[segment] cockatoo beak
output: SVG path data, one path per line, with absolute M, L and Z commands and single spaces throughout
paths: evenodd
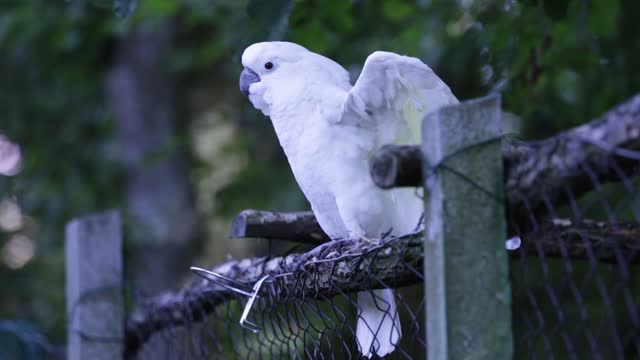
M 246 96 L 249 96 L 249 89 L 250 85 L 261 80 L 258 74 L 249 68 L 245 67 L 241 74 L 239 84 L 241 92 Z

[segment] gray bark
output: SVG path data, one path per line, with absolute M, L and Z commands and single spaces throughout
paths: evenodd
M 280 213 L 269 211 L 249 210 L 242 211 L 233 221 L 230 234 L 232 238 L 262 238 L 276 240 L 283 240 L 313 244 L 320 244 L 331 240 L 320 227 L 313 213 L 311 212 L 302 212 Z
M 637 176 L 640 163 L 640 125 L 640 93 L 594 121 L 558 134 L 548 139 L 531 143 L 512 141 L 506 143 L 504 154 L 505 166 L 505 189 L 509 214 L 512 223 L 518 222 L 521 228 L 533 228 L 536 224 L 527 224 L 527 219 L 546 212 L 545 203 L 552 204 L 556 208 L 572 200 L 576 200 L 604 183 L 615 181 L 625 181 L 627 177 Z
M 420 146 L 409 146 L 385 145 L 373 155 L 370 161 L 370 174 L 375 184 L 381 188 L 388 189 L 395 187 L 418 186 L 422 183 L 422 173 L 420 161 L 422 155 L 420 150 Z

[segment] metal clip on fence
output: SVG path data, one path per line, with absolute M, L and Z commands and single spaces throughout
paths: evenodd
M 268 280 L 272 282 L 273 278 L 271 275 L 265 275 L 254 284 L 253 289 L 253 294 L 249 299 L 243 310 L 240 321 L 240 325 L 249 330 L 256 333 L 262 330 L 256 324 L 252 322 L 247 319 L 260 290 L 264 282 Z
M 244 308 L 239 322 L 241 326 L 255 333 L 256 333 L 262 330 L 253 322 L 248 319 L 250 312 L 262 286 L 267 280 L 273 281 L 274 277 L 270 275 L 266 275 L 261 278 L 250 288 L 245 284 L 220 274 L 204 269 L 197 267 L 190 267 L 191 271 L 197 275 L 207 280 L 223 287 L 229 290 L 236 292 L 249 298 Z
M 211 271 L 197 267 L 190 267 L 191 271 L 197 275 L 217 285 L 219 285 L 227 289 L 241 294 L 249 297 L 253 296 L 253 292 L 252 288 L 248 285 L 237 281 L 220 274 Z

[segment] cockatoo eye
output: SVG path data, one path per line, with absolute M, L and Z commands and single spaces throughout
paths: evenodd
M 264 65 L 265 69 L 270 70 L 274 67 L 273 63 L 271 62 L 266 62 Z

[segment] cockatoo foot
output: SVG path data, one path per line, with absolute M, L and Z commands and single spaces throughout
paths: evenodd
M 358 238 L 358 239 L 367 243 L 369 244 L 367 245 L 375 246 L 381 244 L 382 240 L 379 238 L 372 238 L 364 236 L 362 236 Z
M 358 235 L 356 236 L 350 235 L 349 238 L 354 244 L 351 250 L 343 254 L 346 255 L 360 255 L 377 248 L 383 245 L 383 238 L 375 238 L 362 235 Z
M 383 233 L 382 235 L 381 233 L 379 237 L 371 237 L 367 236 L 364 234 L 355 233 L 351 233 L 349 234 L 349 238 L 355 241 L 360 242 L 365 242 L 367 246 L 367 247 L 371 247 L 381 245 L 383 241 L 383 239 L 387 238 L 389 235 L 390 231 L 387 233 Z
M 293 270 L 297 270 L 309 263 L 316 261 L 329 260 L 336 257 L 342 253 L 337 251 L 337 250 L 343 243 L 347 242 L 351 242 L 354 240 L 349 238 L 342 239 L 335 239 L 329 242 L 327 242 L 316 247 L 306 253 L 302 255 L 298 258 L 293 266 Z
M 354 232 L 349 232 L 348 239 L 358 242 L 360 241 L 364 241 L 368 243 L 374 243 L 379 242 L 379 239 L 372 238 L 365 235 L 364 231 L 360 232 L 358 232 L 352 231 Z

